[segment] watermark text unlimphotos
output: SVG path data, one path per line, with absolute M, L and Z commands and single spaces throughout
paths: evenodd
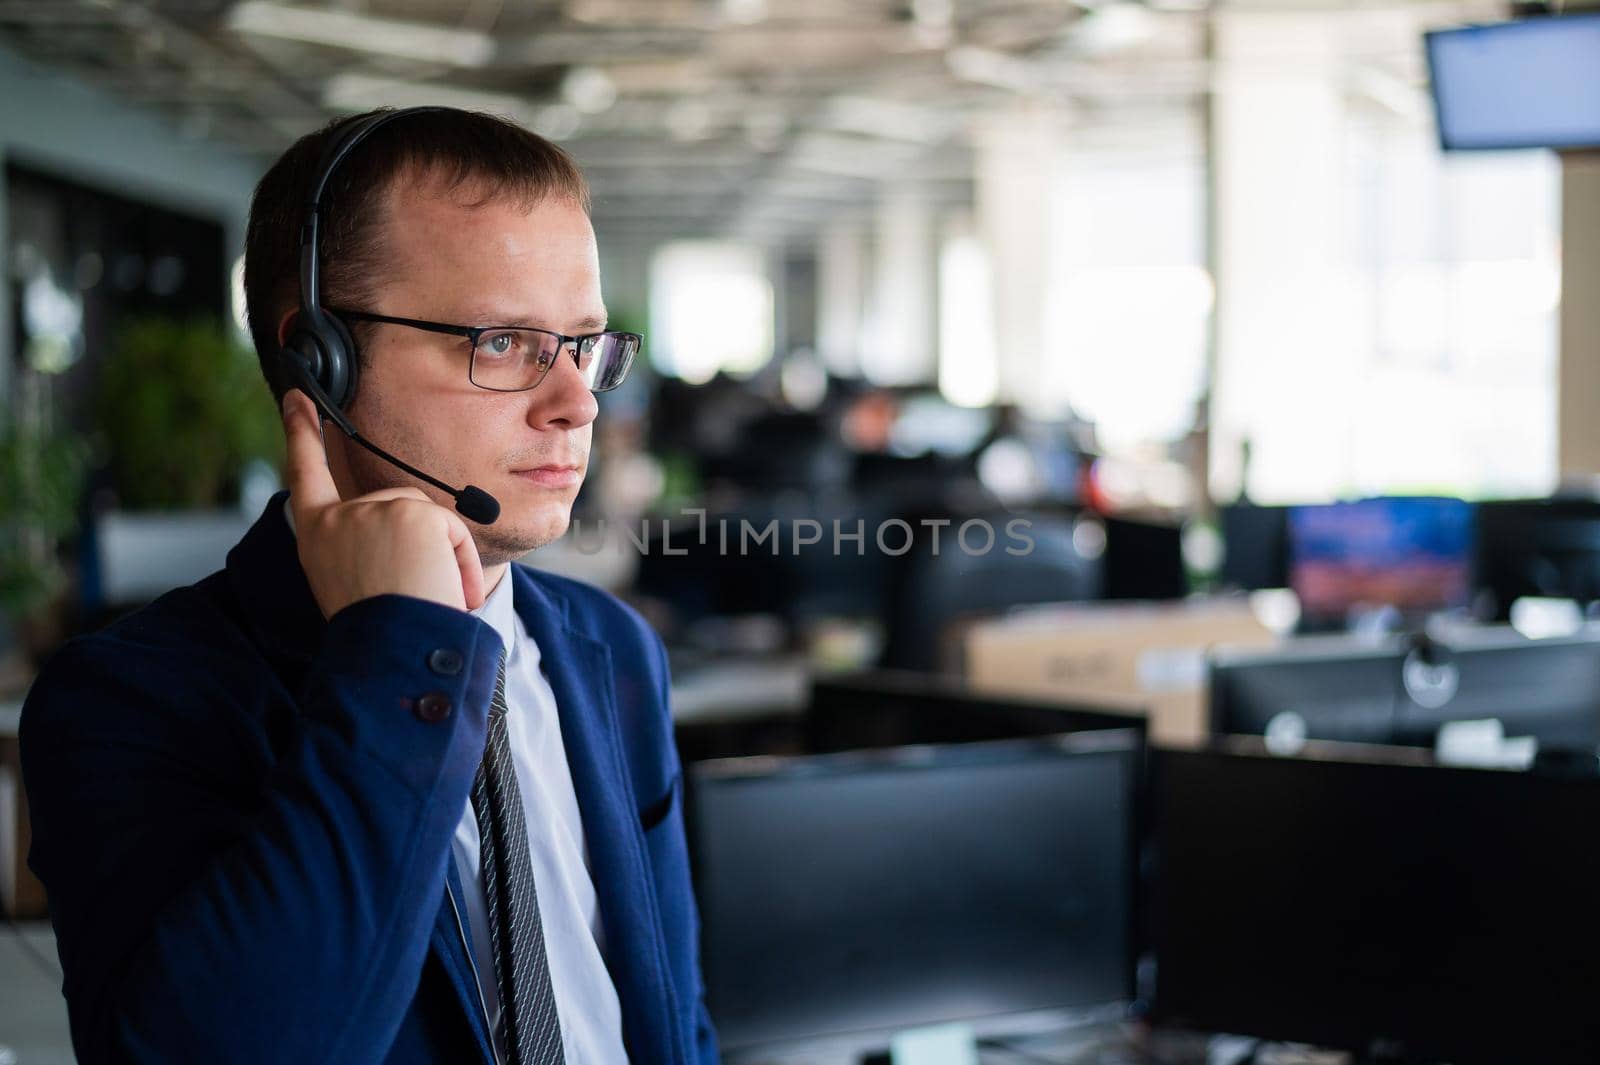
M 870 530 L 866 519 L 771 519 L 762 524 L 745 518 L 709 520 L 704 508 L 686 508 L 678 516 L 696 519 L 688 526 L 665 517 L 621 524 L 622 536 L 612 536 L 606 519 L 572 520 L 569 536 L 579 553 L 593 555 L 608 549 L 631 549 L 645 555 L 686 556 L 696 548 L 714 547 L 720 555 L 787 554 L 798 555 L 807 549 L 830 550 L 835 557 L 851 553 L 865 557 L 870 547 L 887 556 L 903 556 L 922 543 L 933 556 L 955 549 L 975 558 L 1000 550 L 1014 557 L 1029 556 L 1035 547 L 1028 518 L 1011 518 L 999 529 L 987 519 L 924 518 L 914 521 L 897 518 L 876 523 Z

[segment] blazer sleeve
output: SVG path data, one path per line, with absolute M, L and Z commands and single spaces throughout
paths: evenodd
M 30 863 L 46 887 L 58 940 L 74 1047 L 81 1062 L 381 1062 L 418 987 L 429 938 L 441 902 L 451 843 L 481 752 L 501 644 L 493 628 L 470 614 L 392 594 L 354 603 L 330 619 L 301 691 L 291 694 L 249 645 L 194 633 L 174 648 L 103 635 L 72 642 L 50 663 L 28 696 L 21 723 L 21 754 L 34 827 Z M 458 651 L 460 670 L 450 656 L 429 656 L 440 647 Z

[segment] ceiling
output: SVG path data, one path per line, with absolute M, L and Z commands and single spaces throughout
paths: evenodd
M 1152 131 L 1197 108 L 1207 83 L 1203 0 L 520 0 L 0 0 L 0 42 L 172 116 L 187 135 L 221 140 L 268 157 L 331 116 L 386 104 L 449 103 L 511 115 L 568 147 L 584 166 L 594 187 L 596 226 L 612 240 L 729 235 L 777 244 L 816 231 L 819 220 L 866 215 L 887 183 L 911 182 L 936 202 L 970 203 L 972 134 L 985 117 L 1022 99 L 1048 101 L 1085 129 Z

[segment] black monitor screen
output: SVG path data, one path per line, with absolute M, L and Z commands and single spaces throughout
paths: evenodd
M 1218 653 L 1211 661 L 1210 704 L 1212 732 L 1221 735 L 1264 735 L 1275 750 L 1304 739 L 1433 747 L 1443 724 L 1492 718 L 1501 722 L 1506 736 L 1532 736 L 1544 748 L 1593 751 L 1600 746 L 1600 635 L 1589 633 L 1560 638 L 1528 639 L 1503 626 L 1457 632 L 1447 641 L 1430 641 L 1426 651 L 1411 639 L 1396 637 L 1377 643 L 1352 636 L 1303 639 L 1273 650 Z
M 1141 747 L 1136 732 L 1099 732 L 1067 737 L 791 759 L 707 763 L 693 770 L 690 812 L 708 1003 L 725 1047 L 731 1049 L 1040 1010 L 1090 1009 L 1132 998 L 1133 802 Z
M 1183 599 L 1190 591 L 1182 543 L 1183 529 L 1177 525 L 1159 524 L 1107 517 L 1104 521 L 1106 533 L 1103 598 L 1110 600 L 1142 600 L 1153 601 Z
M 1214 656 L 1210 665 L 1210 718 L 1214 735 L 1262 735 L 1291 747 L 1302 739 L 1381 744 L 1398 742 L 1404 654 L 1396 641 L 1375 646 L 1352 637 L 1308 638 L 1271 651 L 1222 652 Z
M 1600 146 L 1600 15 L 1587 14 L 1541 18 L 1428 33 L 1427 46 L 1441 142 L 1446 149 L 1581 148 Z
M 1600 908 L 1595 903 L 1600 851 L 1589 843 L 1600 817 L 1600 779 L 1387 764 L 1273 758 L 1218 752 L 1159 752 L 1153 756 L 1152 805 L 1158 855 L 1152 905 L 1157 962 L 1154 1010 L 1160 1020 L 1193 1028 L 1365 1050 L 1382 1040 L 1394 1060 L 1563 1063 L 1600 1061 Z
M 1242 502 L 1222 507 L 1219 515 L 1225 552 L 1220 577 L 1225 586 L 1246 590 L 1288 587 L 1287 553 L 1288 547 L 1288 508 L 1268 507 Z
M 1488 502 L 1478 505 L 1477 565 L 1480 594 L 1486 596 L 1487 614 L 1497 620 L 1508 620 L 1515 600 L 1525 597 L 1570 598 L 1584 605 L 1600 600 L 1600 501 L 1589 499 L 1548 499 Z

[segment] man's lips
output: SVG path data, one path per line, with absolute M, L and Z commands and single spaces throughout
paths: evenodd
M 543 487 L 556 488 L 566 488 L 578 485 L 581 480 L 581 471 L 578 465 L 548 464 L 536 467 L 514 470 L 513 474 L 524 480 Z

